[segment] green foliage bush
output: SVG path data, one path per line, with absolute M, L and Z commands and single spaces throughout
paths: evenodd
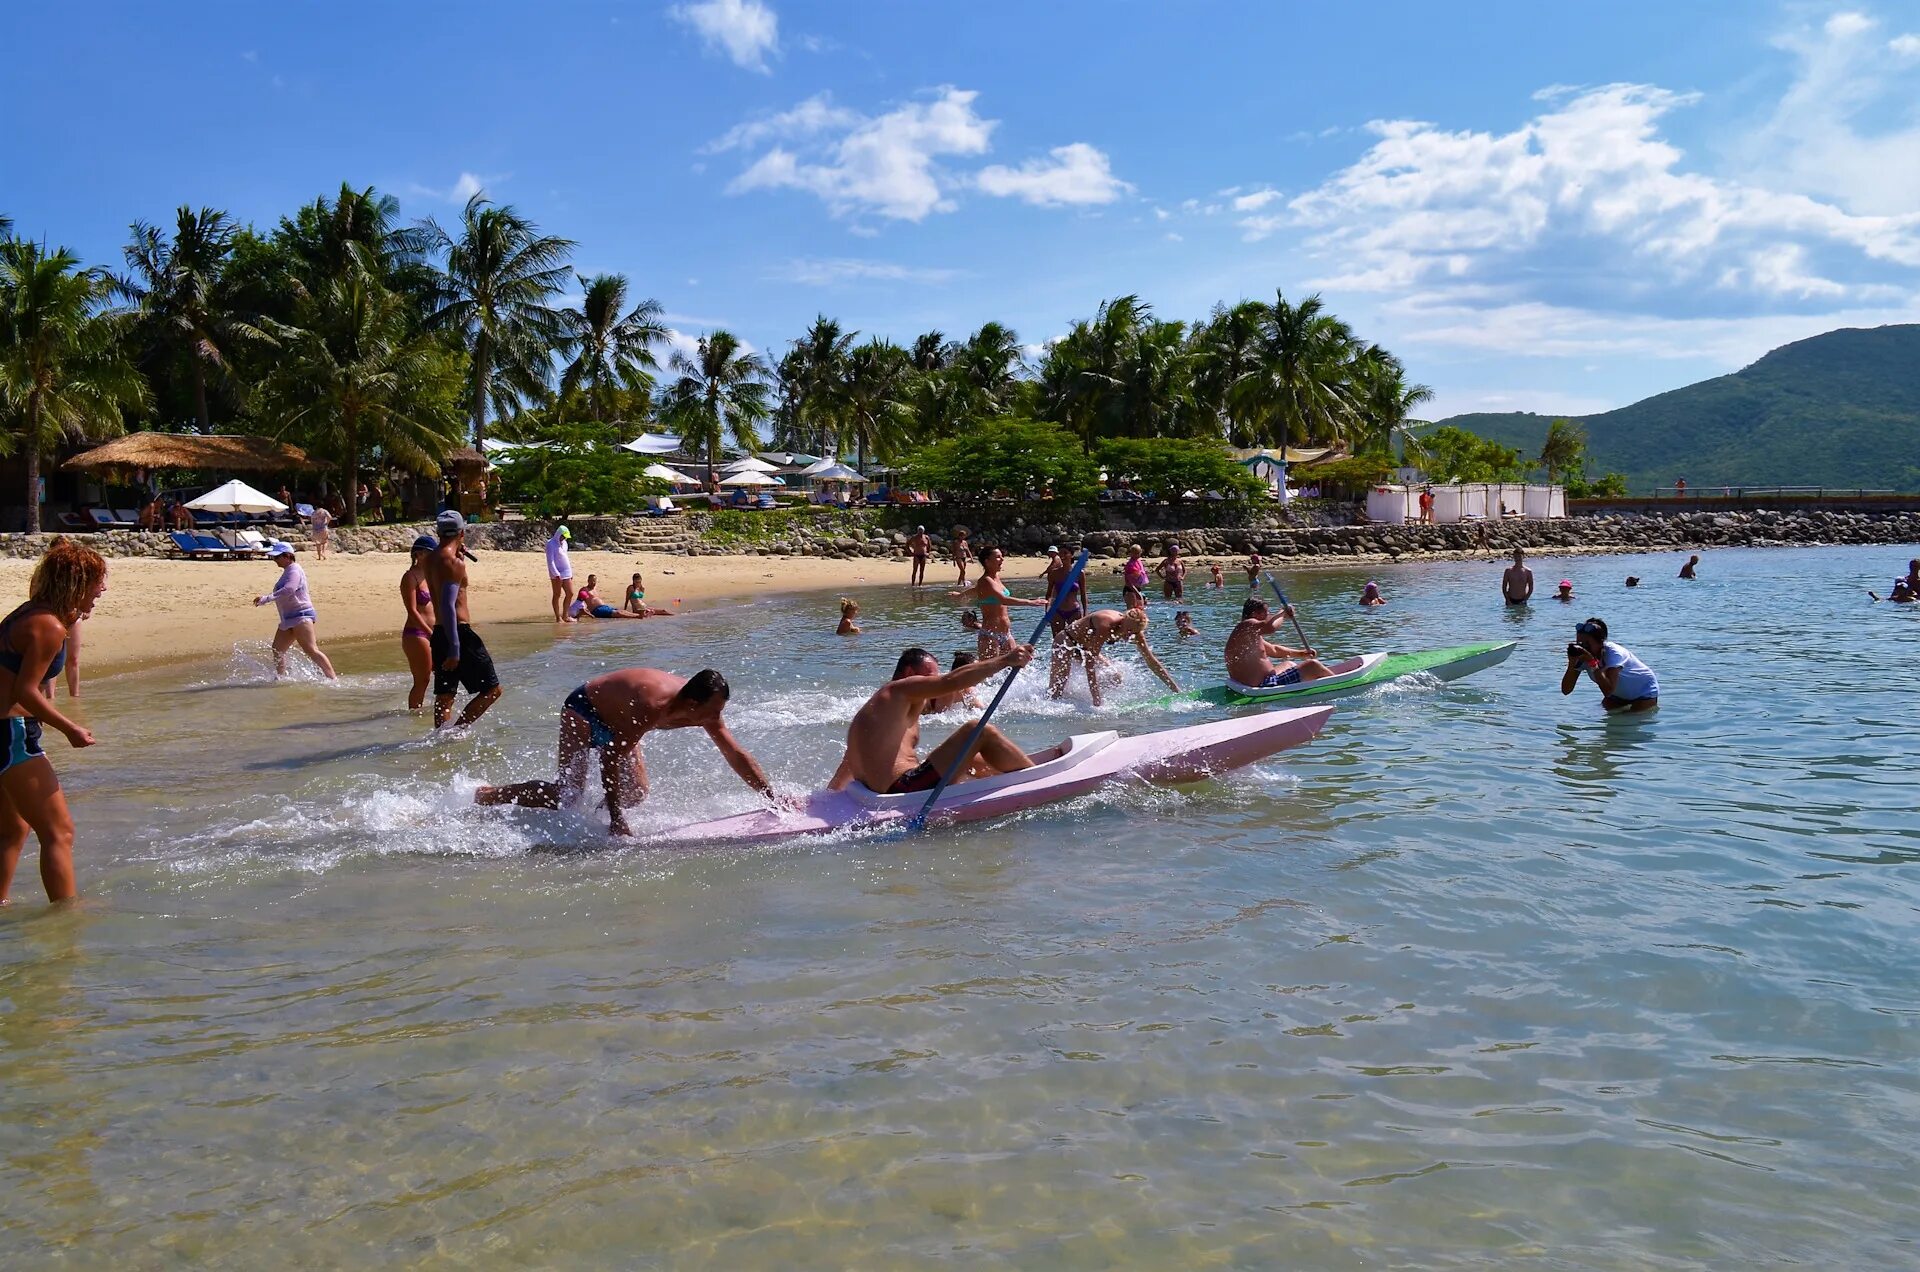
M 1517 482 L 1523 479 L 1524 465 L 1518 450 L 1485 439 L 1465 430 L 1443 425 L 1420 437 L 1419 445 L 1423 455 L 1421 465 L 1430 480 L 1437 483 Z
M 1168 501 L 1177 500 L 1189 489 L 1200 495 L 1212 490 L 1233 498 L 1252 498 L 1263 492 L 1266 485 L 1233 459 L 1219 442 L 1176 438 L 1118 438 L 1099 442 L 1094 455 L 1107 472 L 1110 485 L 1126 480 L 1134 490 Z
M 1025 499 L 1049 498 L 1057 505 L 1081 505 L 1093 501 L 1097 492 L 1097 467 L 1071 435 L 1056 425 L 1024 419 L 1004 418 L 984 421 L 961 434 L 920 448 L 907 460 L 907 484 L 910 488 L 937 492 L 958 501 L 1000 498 Z
M 527 448 L 508 452 L 510 457 L 500 464 L 502 494 L 506 501 L 521 504 L 534 515 L 545 517 L 634 513 L 643 507 L 650 496 L 667 493 L 668 483 L 642 475 L 649 461 L 619 446 L 612 428 L 588 422 L 550 424 L 539 431 Z

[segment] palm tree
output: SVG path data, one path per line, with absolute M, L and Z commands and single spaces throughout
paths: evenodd
M 317 448 L 340 456 L 349 525 L 357 522 L 357 504 L 350 494 L 359 484 L 362 454 L 376 448 L 385 460 L 426 476 L 439 471 L 441 461 L 462 439 L 460 356 L 432 334 L 419 328 L 409 299 L 381 283 L 377 261 L 357 244 L 347 253 L 347 266 L 313 292 L 302 291 L 294 303 L 294 323 L 264 320 L 262 333 L 281 349 L 263 396 L 282 433 L 294 432 Z
M 1406 427 L 1413 411 L 1433 397 L 1433 392 L 1428 386 L 1408 383 L 1401 360 L 1377 344 L 1367 347 L 1353 362 L 1351 367 L 1360 422 L 1359 452 L 1392 455 L 1394 438 L 1398 436 L 1418 449 Z
M 627 278 L 615 273 L 580 279 L 584 292 L 580 308 L 561 310 L 558 317 L 565 348 L 573 357 L 561 373 L 561 393 L 584 392 L 593 418 L 602 424 L 609 422 L 608 402 L 616 388 L 650 391 L 653 383 L 650 372 L 659 368 L 651 346 L 665 341 L 669 335 L 658 301 L 644 299 L 623 315 L 628 289 Z
M 1114 425 L 1121 436 L 1143 438 L 1187 433 L 1193 417 L 1192 365 L 1186 347 L 1183 322 L 1152 320 L 1140 325 L 1120 354 Z
M 202 432 L 212 431 L 207 392 L 209 380 L 228 382 L 232 371 L 228 351 L 248 328 L 230 308 L 222 275 L 237 229 L 226 213 L 210 208 L 179 207 L 174 232 L 170 242 L 156 226 L 138 220 L 131 226 L 132 240 L 122 251 L 130 272 L 113 280 L 116 293 L 136 306 L 146 339 L 158 361 L 187 368 L 195 418 Z
M 914 370 L 922 374 L 928 374 L 942 370 L 952 364 L 957 350 L 956 346 L 947 340 L 944 333 L 934 329 L 916 338 L 909 354 L 909 360 Z
M 951 361 L 981 398 L 981 414 L 996 415 L 1005 413 L 1011 404 L 1012 395 L 1025 363 L 1016 332 L 998 322 L 988 321 L 966 340 L 953 356 Z
M 1235 445 L 1247 445 L 1253 440 L 1253 420 L 1237 404 L 1243 396 L 1239 388 L 1258 365 L 1259 330 L 1266 307 L 1257 301 L 1243 301 L 1231 307 L 1216 306 L 1208 321 L 1194 328 L 1189 344 L 1194 363 L 1194 386 L 1198 409 L 1212 415 L 1221 434 Z
M 1334 440 L 1346 437 L 1358 414 L 1348 370 L 1357 345 L 1348 326 L 1328 312 L 1317 294 L 1295 305 L 1278 293 L 1272 305 L 1264 306 L 1260 317 L 1257 367 L 1240 382 L 1235 405 L 1259 422 L 1263 442 L 1279 441 L 1284 465 L 1287 446 L 1296 441 Z
M 850 440 L 857 454 L 857 466 L 864 472 L 869 448 L 882 458 L 890 458 L 900 449 L 911 414 L 909 403 L 913 368 L 906 349 L 885 340 L 872 340 L 852 350 L 847 359 L 841 398 L 845 404 L 843 446 Z
M 0 409 L 25 451 L 26 530 L 40 531 L 40 455 L 66 438 L 97 439 L 123 431 L 122 412 L 144 412 L 150 403 L 149 387 L 125 354 L 126 313 L 106 308 L 114 286 L 103 272 L 79 269 L 79 259 L 64 248 L 49 254 L 33 243 L 10 239 L 0 243 Z
M 388 288 L 425 298 L 435 282 L 435 275 L 423 259 L 433 240 L 424 228 L 399 225 L 399 200 L 369 187 L 358 191 L 345 182 L 332 200 L 323 196 L 302 207 L 293 218 L 282 218 L 275 237 L 292 260 L 297 278 L 313 291 L 353 267 L 370 267 Z M 356 246 L 362 253 L 357 260 L 351 258 Z
M 474 446 L 483 440 L 489 408 L 502 415 L 543 394 L 550 379 L 551 355 L 563 340 L 561 320 L 549 303 L 562 291 L 570 275 L 567 263 L 574 244 L 569 240 L 540 234 L 536 226 L 510 206 L 494 206 L 480 191 L 465 206 L 457 240 L 430 219 L 422 224 L 430 249 L 444 255 L 446 261 L 438 276 L 428 324 L 458 332 L 470 355 L 469 411 Z
M 715 481 L 716 456 L 725 435 L 736 444 L 750 450 L 760 444 L 754 426 L 768 416 L 766 366 L 758 356 L 744 351 L 738 338 L 724 330 L 716 330 L 699 339 L 694 357 L 677 351 L 670 364 L 679 377 L 662 394 L 661 414 L 678 427 L 684 437 L 694 438 L 705 452 L 708 483 Z
M 796 434 L 812 428 L 812 442 L 823 454 L 830 450 L 829 441 L 842 432 L 843 394 L 847 360 L 857 333 L 843 331 L 838 321 L 819 315 L 794 347 L 792 394 Z M 789 365 L 787 359 L 782 360 L 783 369 Z
M 12 237 L 13 229 L 13 222 L 10 218 L 0 213 L 0 239 L 8 239 Z
M 1084 451 L 1090 454 L 1095 437 L 1122 435 L 1126 405 L 1121 391 L 1127 356 L 1136 349 L 1143 328 L 1152 320 L 1152 310 L 1135 294 L 1103 302 L 1092 321 L 1077 321 L 1065 336 L 1050 348 L 1041 368 L 1041 399 L 1047 416 L 1081 437 Z

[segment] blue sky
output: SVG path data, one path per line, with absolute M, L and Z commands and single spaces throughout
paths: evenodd
M 166 223 L 179 203 L 211 204 L 262 226 L 345 180 L 398 194 L 409 216 L 449 218 L 476 187 L 575 241 L 581 272 L 621 271 L 686 334 L 721 324 L 776 354 L 819 312 L 902 341 L 931 328 L 958 335 L 997 318 L 1037 347 L 1110 296 L 1137 291 L 1165 317 L 1199 319 L 1216 301 L 1314 293 L 1437 391 L 1432 415 L 1474 409 L 1599 410 L 1744 365 L 1775 345 L 1836 327 L 1920 321 L 1920 4 L 1614 3 L 1605 5 L 1204 3 L 1199 0 L 939 4 L 901 0 L 684 0 L 680 3 L 104 4 L 79 1 L 17 10 L 2 78 L 13 121 L 0 162 L 0 209 L 18 228 L 114 266 L 133 218 Z

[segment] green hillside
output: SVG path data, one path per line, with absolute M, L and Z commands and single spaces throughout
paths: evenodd
M 1589 434 L 1590 473 L 1621 471 L 1636 494 L 1684 476 L 1692 488 L 1729 485 L 1814 485 L 1920 491 L 1920 324 L 1838 330 L 1778 348 L 1739 372 L 1676 389 L 1609 412 L 1578 418 Z M 1551 417 L 1526 413 L 1474 413 L 1438 420 L 1536 456 Z

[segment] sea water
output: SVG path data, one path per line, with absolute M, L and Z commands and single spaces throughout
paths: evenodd
M 1677 556 L 1541 559 L 1531 608 L 1500 606 L 1497 561 L 1281 575 L 1323 655 L 1514 639 L 1507 663 L 1459 682 L 1408 681 L 1344 700 L 1323 737 L 1229 778 L 1179 789 L 1127 787 L 902 843 L 836 838 L 766 850 L 663 851 L 609 841 L 603 813 L 476 810 L 476 784 L 549 775 L 560 699 L 608 667 L 720 668 L 734 684 L 730 726 L 779 782 L 799 790 L 831 775 L 849 716 L 907 646 L 969 647 L 940 589 L 908 592 L 902 566 L 874 563 L 858 638 L 835 638 L 833 596 L 763 599 L 650 622 L 490 628 L 507 695 L 468 736 L 437 739 L 406 713 L 397 641 L 335 650 L 343 682 L 270 681 L 263 644 L 244 639 L 201 664 L 93 681 L 83 705 L 101 744 L 82 755 L 48 742 L 76 812 L 82 905 L 45 909 L 30 848 L 0 933 L 0 1262 L 19 1267 L 276 1266 L 1064 1267 L 1914 1265 L 1920 1120 L 1920 761 L 1913 678 L 1920 612 L 1869 601 L 1914 549 L 1716 551 L 1683 583 Z M 1217 709 L 1122 711 L 1165 691 L 1126 654 L 1127 682 L 1105 708 L 1047 701 L 1037 667 L 1016 684 L 1001 723 L 1034 748 L 1085 726 L 1140 730 L 1208 719 Z M 636 825 L 671 825 L 755 806 L 702 733 L 648 739 L 653 796 Z M 1658 672 L 1664 696 L 1656 714 L 1606 718 L 1592 684 L 1557 692 L 1574 621 L 1593 613 Z M 1209 591 L 1197 571 L 1186 603 L 1205 638 L 1181 641 L 1157 599 L 1151 639 L 1183 686 L 1212 683 L 1245 583 Z M 1371 576 L 1392 602 L 1372 611 L 1353 603 Z M 1548 599 L 1563 574 L 1579 600 Z

